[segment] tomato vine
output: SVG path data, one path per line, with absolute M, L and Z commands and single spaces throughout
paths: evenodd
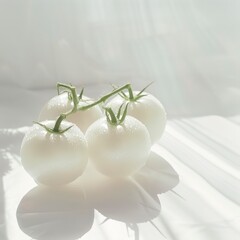
M 79 101 L 82 99 L 83 93 L 83 88 L 79 96 L 78 97 L 76 89 L 74 86 L 66 84 L 61 83 L 57 83 L 57 90 L 58 94 L 63 94 L 61 93 L 67 92 L 69 97 L 73 102 L 73 107 L 69 112 L 60 114 L 60 115 L 57 119 L 53 128 L 46 127 L 44 124 L 37 122 L 33 122 L 37 124 L 38 124 L 46 129 L 48 132 L 53 133 L 58 133 L 60 134 L 66 132 L 69 128 L 63 130 L 60 128 L 61 126 L 62 121 L 69 115 L 74 113 L 78 111 L 84 111 L 94 106 L 105 102 L 111 97 L 126 90 L 128 90 L 129 94 L 129 96 L 132 96 L 133 92 L 131 86 L 131 84 L 126 84 L 120 87 L 116 88 L 111 92 L 103 96 L 96 101 L 87 105 L 79 107 L 78 106 Z M 123 121 L 125 117 L 123 115 L 121 119 L 117 122 L 121 122 Z M 62 92 L 61 89 L 65 89 Z M 125 114 L 126 116 L 126 110 L 125 112 L 124 110 Z M 109 110 L 105 110 L 108 111 L 109 113 Z

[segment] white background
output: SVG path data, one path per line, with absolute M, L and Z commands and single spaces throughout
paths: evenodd
M 34 104 L 35 98 L 29 91 L 43 91 L 47 88 L 53 88 L 57 81 L 68 82 L 81 86 L 92 85 L 96 86 L 103 83 L 117 83 L 134 82 L 135 88 L 140 88 L 152 81 L 156 81 L 151 90 L 164 103 L 170 116 L 191 116 L 212 114 L 229 115 L 239 114 L 240 96 L 240 60 L 240 19 L 239 15 L 240 5 L 239 0 L 215 0 L 211 1 L 201 0 L 72 0 L 31 1 L 27 0 L 0 0 L 0 58 L 1 106 L 10 114 L 14 114 L 15 108 L 19 109 L 27 104 L 28 111 L 33 112 L 32 118 L 36 116 L 40 105 Z M 2 116 L 0 122 L 9 125 L 17 125 L 16 121 L 9 123 L 8 117 Z M 11 104 L 11 109 L 6 109 L 4 102 Z M 28 106 L 30 97 L 33 104 Z

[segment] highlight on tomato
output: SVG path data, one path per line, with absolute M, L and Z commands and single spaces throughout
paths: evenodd
M 86 133 L 86 137 L 88 144 L 90 160 L 94 163 L 96 169 L 105 175 L 113 177 L 128 176 L 135 172 L 145 165 L 151 148 L 151 142 L 149 133 L 145 125 L 135 118 L 127 115 L 127 105 L 122 112 L 123 104 L 119 109 L 116 116 L 111 108 L 106 108 L 105 111 L 106 116 L 93 123 L 88 129 Z

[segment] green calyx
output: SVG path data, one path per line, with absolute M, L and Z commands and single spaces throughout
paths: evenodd
M 131 86 L 128 90 L 127 88 L 128 92 L 129 93 L 127 93 L 123 91 L 119 92 L 118 94 L 123 98 L 128 101 L 129 101 L 133 102 L 138 100 L 143 97 L 147 96 L 147 94 L 143 92 L 154 82 L 151 82 L 138 93 L 135 96 L 132 89 L 132 88 Z M 116 88 L 115 86 L 112 87 Z
M 48 132 L 52 134 L 62 134 L 69 130 L 69 129 L 73 127 L 73 125 L 70 126 L 65 129 L 61 129 L 55 130 L 54 128 L 50 128 L 43 124 L 39 122 L 35 122 L 35 121 L 32 123 L 37 124 L 42 127 Z
M 127 112 L 128 104 L 122 104 L 118 110 L 118 111 L 116 115 L 111 108 L 104 108 L 106 117 L 107 118 L 107 122 L 110 124 L 115 126 L 123 123 L 127 115 Z M 123 110 L 123 106 L 125 105 L 125 107 Z
M 78 97 L 79 101 L 83 100 L 83 97 L 84 89 L 83 87 Z

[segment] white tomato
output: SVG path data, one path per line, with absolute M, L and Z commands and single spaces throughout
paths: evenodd
M 164 131 L 166 124 L 167 117 L 166 116 L 166 112 L 163 106 L 159 100 L 149 93 L 143 92 L 141 93 L 142 97 L 130 100 L 119 95 L 112 99 L 107 105 L 107 107 L 112 108 L 115 113 L 123 103 L 128 103 L 128 115 L 134 117 L 143 123 L 147 128 L 149 132 L 151 138 L 152 144 L 159 140 Z M 132 95 L 137 96 L 139 92 L 135 91 L 134 90 Z
M 83 173 L 88 159 L 87 148 L 87 144 L 84 135 L 78 127 L 64 120 L 61 124 L 61 129 L 71 128 L 62 133 L 50 133 L 43 127 L 36 124 L 33 125 L 26 134 L 22 142 L 20 154 L 23 167 L 34 179 L 38 183 L 46 185 L 62 185 L 73 181 Z M 49 128 L 53 128 L 55 121 L 46 121 L 41 123 L 42 124 Z
M 90 158 L 94 164 L 97 170 L 104 174 L 112 177 L 127 176 L 132 174 L 145 165 L 150 151 L 151 146 L 151 142 L 149 134 L 147 128 L 138 120 L 130 116 L 126 116 L 123 122 L 115 124 L 109 123 L 105 117 L 102 118 L 93 123 L 88 129 L 86 133 L 86 138 L 88 143 L 89 153 Z
M 39 121 L 52 120 L 56 120 L 59 116 L 60 114 L 68 112 L 72 109 L 74 105 L 72 100 L 69 98 L 69 94 L 66 92 L 61 94 L 54 97 L 47 102 L 41 111 L 39 117 Z M 67 116 L 66 120 L 75 124 L 81 129 L 83 133 L 84 133 L 91 124 L 103 116 L 103 113 L 101 109 L 98 105 L 96 105 L 86 110 L 80 110 Z M 82 107 L 90 104 L 94 102 L 95 101 L 91 100 L 87 97 L 82 96 L 84 97 L 78 102 L 78 107 Z

